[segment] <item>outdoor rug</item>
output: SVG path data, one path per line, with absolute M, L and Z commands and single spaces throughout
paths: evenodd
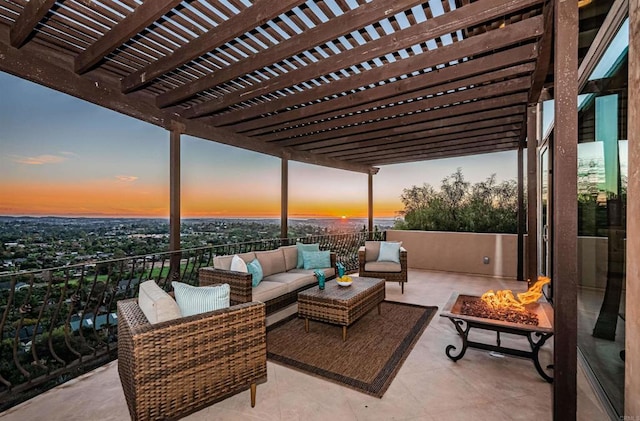
M 313 375 L 317 376 L 374 396 L 381 398 L 389 386 L 408 355 L 436 312 L 438 308 L 385 301 L 381 305 L 381 315 L 378 315 L 376 307 L 348 328 L 346 343 L 342 339 L 342 327 L 310 320 L 309 334 L 304 331 L 304 320 L 294 315 L 269 327 L 267 331 L 267 358 L 273 362 Z

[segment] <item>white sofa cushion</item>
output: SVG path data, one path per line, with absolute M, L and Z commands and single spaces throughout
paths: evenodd
M 231 265 L 234 255 L 226 255 L 222 256 L 215 256 L 213 262 L 213 266 L 217 269 L 230 270 Z M 249 252 L 245 253 L 237 254 L 246 263 L 248 263 L 255 259 L 255 252 Z
M 175 300 L 165 291 L 157 285 L 155 281 L 150 280 L 140 284 L 139 291 L 138 304 L 143 313 L 148 320 L 150 324 L 154 324 L 170 320 L 176 319 L 181 317 L 181 312 L 179 307 Z
M 234 255 L 231 262 L 230 269 L 232 271 L 247 273 L 248 273 L 248 269 L 247 264 L 240 256 L 236 255 Z

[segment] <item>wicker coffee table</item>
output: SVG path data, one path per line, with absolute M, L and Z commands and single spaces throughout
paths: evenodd
M 361 317 L 377 306 L 380 315 L 380 304 L 385 298 L 385 279 L 352 277 L 353 281 L 351 286 L 345 287 L 340 286 L 334 281 L 327 282 L 324 290 L 314 287 L 298 293 L 298 315 L 305 319 L 305 331 L 309 332 L 309 320 L 321 321 L 343 326 L 343 341 L 346 341 L 348 327 Z

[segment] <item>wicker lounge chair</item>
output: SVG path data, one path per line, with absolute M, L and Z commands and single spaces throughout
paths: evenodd
M 400 263 L 396 265 L 385 262 L 376 262 L 380 248 L 380 242 L 376 241 L 366 241 L 364 246 L 360 247 L 358 251 L 359 269 L 359 276 L 374 278 L 383 278 L 388 282 L 399 282 L 401 286 L 401 292 L 404 293 L 404 285 L 407 281 L 407 250 L 401 247 L 399 259 Z
M 133 420 L 177 419 L 245 390 L 251 389 L 251 406 L 255 406 L 256 384 L 266 381 L 266 350 L 265 305 L 257 302 L 240 304 L 224 309 L 158 323 L 153 325 L 149 323 L 137 303 L 137 299 L 118 301 L 118 369 L 128 407 Z

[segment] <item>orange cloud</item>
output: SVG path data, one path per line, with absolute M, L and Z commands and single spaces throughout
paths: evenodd
M 122 182 L 131 182 L 135 181 L 140 177 L 135 176 L 119 175 L 115 176 L 115 178 Z
M 55 164 L 63 162 L 67 160 L 67 157 L 56 155 L 45 154 L 31 157 L 13 156 L 12 159 L 15 162 L 28 165 L 34 165 Z

